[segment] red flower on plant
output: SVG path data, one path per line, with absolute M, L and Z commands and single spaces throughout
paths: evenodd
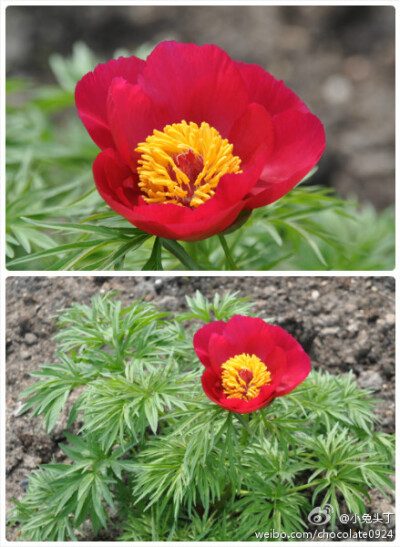
M 225 230 L 234 223 L 239 214 L 275 201 L 292 189 L 318 161 L 325 147 L 325 136 L 321 122 L 289 88 L 258 66 L 234 61 L 217 46 L 162 42 L 144 61 L 135 57 L 121 58 L 99 65 L 77 83 L 75 97 L 80 118 L 94 141 L 102 150 L 93 164 L 94 178 L 98 191 L 111 208 L 147 233 L 166 238 L 191 241 L 204 239 Z
M 196 332 L 194 339 L 194 348 L 198 357 L 206 369 L 202 376 L 202 383 L 205 394 L 213 401 L 227 410 L 239 413 L 248 413 L 266 406 L 275 398 L 289 393 L 307 377 L 311 369 L 310 359 L 298 342 L 281 327 L 267 324 L 262 319 L 236 315 L 227 322 L 217 321 L 209 323 Z

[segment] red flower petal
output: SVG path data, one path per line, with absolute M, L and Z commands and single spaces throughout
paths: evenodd
M 232 343 L 236 341 L 245 339 L 249 336 L 263 328 L 267 325 L 261 318 L 239 315 L 234 315 L 226 324 L 226 328 L 224 332 L 225 337 Z
M 264 362 L 268 370 L 271 374 L 271 385 L 275 393 L 277 389 L 279 389 L 282 379 L 287 373 L 288 365 L 288 357 L 284 350 L 280 346 L 276 346 L 271 349 Z
M 134 185 L 132 173 L 128 166 L 122 162 L 113 149 L 107 149 L 97 156 L 93 164 L 93 174 L 97 189 L 102 197 L 115 211 L 124 216 L 124 213 L 131 211 L 131 204 L 135 199 Z
M 196 122 L 199 126 L 204 120 L 217 129 L 224 138 L 226 138 L 236 118 L 240 116 L 249 102 L 247 91 L 242 78 L 235 64 L 227 54 L 215 45 L 205 45 L 200 47 L 192 43 L 188 44 L 182 44 L 171 41 L 160 43 L 146 60 L 146 67 L 139 79 L 139 83 L 144 91 L 152 100 L 156 104 L 166 109 L 177 123 L 183 120 Z
M 306 379 L 311 370 L 311 363 L 309 358 L 303 349 L 303 354 L 299 351 L 293 352 L 287 354 L 288 366 L 286 373 L 282 377 L 280 385 L 276 391 L 276 397 L 281 396 L 290 392 Z
M 273 116 L 285 111 L 295 109 L 306 113 L 310 112 L 308 108 L 292 90 L 286 86 L 282 80 L 278 80 L 258 65 L 236 62 L 236 65 L 244 80 L 249 96 L 250 101 L 263 105 L 272 117 Z
M 207 368 L 204 372 L 201 379 L 202 383 L 203 389 L 207 396 L 215 403 L 220 404 L 221 397 L 223 397 L 222 387 L 220 378 L 211 368 Z
M 118 204 L 114 202 L 114 205 L 109 203 L 111 207 L 125 217 L 135 226 L 150 234 L 169 239 L 188 241 L 194 241 L 204 239 L 222 231 L 233 223 L 240 211 L 242 205 L 240 202 L 224 209 L 217 208 L 217 204 L 210 200 L 193 211 L 186 208 L 171 204 L 156 204 L 136 206 L 131 209 L 124 208 L 124 212 L 117 209 Z M 201 207 L 205 208 L 200 212 L 203 214 L 195 214 Z
M 209 341 L 209 345 L 208 349 L 210 362 L 217 372 L 221 365 L 232 357 L 243 353 L 254 354 L 263 361 L 265 360 L 272 350 L 274 341 L 268 330 L 269 326 L 262 319 L 238 315 L 231 318 L 225 325 L 225 329 L 220 328 L 221 332 L 212 332 Z
M 137 169 L 137 162 L 139 155 L 135 152 L 135 148 L 157 129 L 162 131 L 165 126 L 175 120 L 161 112 L 147 95 L 143 91 L 139 85 L 132 85 L 120 78 L 114 80 L 110 86 L 109 94 L 107 104 L 108 116 L 111 132 L 114 139 L 115 145 L 121 157 L 131 168 L 134 173 Z
M 102 149 L 115 146 L 110 131 L 107 115 L 107 99 L 109 88 L 114 78 L 121 77 L 131 83 L 136 83 L 138 76 L 144 67 L 145 62 L 135 57 L 125 58 L 121 57 L 117 60 L 112 60 L 104 64 L 99 64 L 94 71 L 87 74 L 78 82 L 75 92 L 75 100 L 79 115 L 82 121 L 94 142 Z
M 276 344 L 285 351 L 287 360 L 287 367 L 286 371 L 283 375 L 280 385 L 276 391 L 276 396 L 279 396 L 287 394 L 300 384 L 309 374 L 311 370 L 311 362 L 309 357 L 300 344 L 295 339 L 279 326 L 274 326 L 271 332 Z
M 316 164 L 321 156 L 325 147 L 325 135 L 323 127 L 318 118 L 311 114 L 305 114 L 299 111 L 291 110 L 278 115 L 273 118 L 276 136 L 274 149 L 267 161 L 260 177 L 260 181 L 254 186 L 245 204 L 245 209 L 251 209 L 272 203 L 290 191 L 297 183 L 301 181 Z
M 274 143 L 274 136 L 275 130 L 270 116 L 266 110 L 260 105 L 250 103 L 241 116 L 237 118 L 230 132 L 228 140 L 234 144 L 234 154 L 239 156 L 243 162 L 243 166 L 252 161 L 256 154 L 261 150 L 265 150 L 265 162 L 270 155 L 273 149 Z
M 202 214 L 204 214 L 204 207 L 209 203 L 214 202 L 216 208 L 222 209 L 231 204 L 241 203 L 240 210 L 243 206 L 243 199 L 254 187 L 257 183 L 261 174 L 267 155 L 267 148 L 257 149 L 257 155 L 252 156 L 252 161 L 242 166 L 242 173 L 224 175 L 220 180 L 214 197 L 195 210 L 196 212 L 203 206 Z
M 242 353 L 244 351 L 238 350 L 237 346 L 230 341 L 226 339 L 223 332 L 221 335 L 213 334 L 210 339 L 208 351 L 211 365 L 216 374 L 221 375 L 221 365 L 223 364 L 231 358 L 238 354 L 238 352 Z
M 208 349 L 210 338 L 212 334 L 218 334 L 222 333 L 226 326 L 226 323 L 222 321 L 215 321 L 206 325 L 195 333 L 193 340 L 194 349 L 198 357 L 201 362 L 206 368 L 211 367 L 211 362 L 208 353 Z
M 247 401 L 235 398 L 227 399 L 220 400 L 217 404 L 226 409 L 232 412 L 243 413 L 248 413 L 257 410 L 266 406 L 270 403 L 273 398 L 272 391 L 270 388 L 268 391 L 268 386 L 265 386 L 263 393 L 260 392 L 258 396 L 251 400 Z M 270 393 L 270 397 L 267 396 L 267 391 L 271 392 Z

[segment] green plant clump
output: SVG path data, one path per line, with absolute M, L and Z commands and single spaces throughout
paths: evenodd
M 136 228 L 109 208 L 96 191 L 92 173 L 92 164 L 99 150 L 90 139 L 78 116 L 74 103 L 75 83 L 86 73 L 94 69 L 99 61 L 83 43 L 76 43 L 70 60 L 53 54 L 49 61 L 55 80 L 53 85 L 39 86 L 26 79 L 8 79 L 6 86 L 7 97 L 6 114 L 6 169 L 7 181 L 6 240 L 7 266 L 9 270 L 176 270 L 388 270 L 394 269 L 394 208 L 378 214 L 372 206 L 362 207 L 335 197 L 330 189 L 309 184 L 310 173 L 302 183 L 284 197 L 271 205 L 255 210 L 243 226 L 232 233 L 221 234 L 196 243 L 181 243 L 152 236 Z M 151 51 L 151 45 L 144 45 L 135 55 L 146 57 Z M 118 50 L 113 57 L 133 53 Z
M 189 312 L 177 314 L 173 319 L 149 303 L 138 301 L 126 308 L 109 293 L 94 298 L 91 306 L 76 304 L 59 314 L 56 359 L 31 375 L 37 380 L 21 394 L 25 401 L 21 414 L 31 409 L 35 416 L 42 415 L 47 433 L 52 431 L 61 412 L 69 412 L 68 431 L 60 446 L 65 455 L 65 462 L 43 465 L 30 476 L 26 497 L 16 503 L 9 520 L 12 525 L 18 525 L 21 540 L 48 541 L 81 540 L 108 528 L 111 536 L 127 541 L 203 540 L 212 541 L 234 541 L 257 540 L 257 535 L 272 530 L 290 535 L 309 530 L 308 514 L 313 507 L 330 504 L 333 510 L 330 525 L 334 531 L 343 508 L 349 513 L 364 515 L 369 489 L 377 488 L 384 493 L 392 491 L 393 438 L 375 429 L 374 402 L 367 390 L 358 389 L 352 374 L 337 376 L 315 371 L 291 393 L 250 414 L 231 413 L 211 402 L 204 394 L 201 385 L 202 367 L 194 353 L 191 336 L 200 323 L 215 319 L 226 320 L 237 314 L 248 314 L 252 304 L 234 294 L 218 295 L 211 302 L 198 293 L 193 299 L 187 298 Z M 79 395 L 72 406 L 67 400 L 74 389 Z

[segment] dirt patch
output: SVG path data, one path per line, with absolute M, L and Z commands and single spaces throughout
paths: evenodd
M 395 9 L 389 6 L 188 6 L 151 6 L 8 6 L 7 11 L 7 70 L 9 75 L 28 75 L 40 82 L 52 81 L 47 59 L 52 53 L 71 54 L 72 45 L 79 40 L 85 42 L 105 61 L 120 47 L 131 51 L 146 42 L 155 43 L 167 39 L 200 44 L 213 43 L 225 49 L 234 59 L 261 65 L 292 88 L 323 121 L 327 136 L 327 147 L 314 183 L 333 186 L 344 197 L 356 196 L 381 208 L 394 204 L 395 62 Z
M 395 325 L 394 279 L 390 277 L 369 278 L 363 277 L 287 277 L 283 278 L 241 277 L 11 277 L 7 279 L 7 303 L 6 343 L 7 351 L 6 390 L 7 448 L 6 468 L 7 510 L 12 507 L 11 498 L 21 499 L 27 486 L 27 475 L 40 464 L 49 462 L 53 456 L 60 462 L 64 456 L 58 448 L 66 423 L 62 417 L 50 437 L 37 427 L 41 419 L 31 419 L 29 415 L 15 416 L 21 404 L 18 399 L 19 393 L 33 382 L 28 373 L 37 370 L 41 364 L 52 362 L 55 346 L 52 337 L 55 332 L 55 316 L 58 310 L 71 305 L 75 301 L 88 304 L 92 296 L 108 290 L 120 290 L 119 298 L 125 306 L 139 297 L 152 302 L 161 310 L 175 312 L 186 309 L 185 295 L 193 296 L 198 289 L 206 296 L 213 297 L 216 292 L 239 291 L 239 296 L 248 296 L 256 305 L 255 309 L 291 333 L 303 346 L 310 356 L 314 367 L 335 374 L 347 373 L 351 369 L 355 372 L 359 386 L 374 389 L 381 402 L 376 407 L 376 413 L 380 420 L 380 429 L 393 434 L 395 425 L 394 381 L 395 367 L 394 333 Z M 387 500 L 373 490 L 368 508 L 369 514 L 393 512 L 394 499 Z M 102 534 L 101 540 L 114 539 Z M 15 534 L 11 533 L 9 539 L 16 540 Z

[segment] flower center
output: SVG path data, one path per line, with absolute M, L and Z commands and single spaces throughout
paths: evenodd
M 240 172 L 240 157 L 232 155 L 233 147 L 227 139 L 223 139 L 217 130 L 204 121 L 200 126 L 193 122 L 183 122 L 165 126 L 163 131 L 154 130 L 153 134 L 147 137 L 146 141 L 139 144 L 135 151 L 141 154 L 138 164 L 139 186 L 142 190 L 143 198 L 147 203 L 171 203 L 195 208 L 202 204 L 213 196 L 220 180 L 223 175 Z
M 261 388 L 271 382 L 271 374 L 268 370 L 267 366 L 255 355 L 250 355 L 244 353 L 233 357 L 221 365 L 222 373 L 222 384 L 223 390 L 227 398 L 237 398 L 248 401 L 258 396 Z

